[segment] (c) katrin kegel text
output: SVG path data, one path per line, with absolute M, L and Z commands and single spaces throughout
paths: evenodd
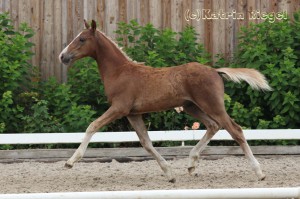
M 194 20 L 198 20 L 196 21 L 203 20 L 217 20 L 215 19 L 222 20 L 227 20 L 231 19 L 236 20 L 243 20 L 247 18 L 250 20 L 254 20 L 259 19 L 266 20 L 267 18 L 270 23 L 276 22 L 274 21 L 277 20 L 287 19 L 288 16 L 287 11 L 275 12 L 266 12 L 258 10 L 248 11 L 247 13 L 239 12 L 235 11 L 237 10 L 233 10 L 229 12 L 225 12 L 225 11 L 221 9 L 217 11 L 214 11 L 210 9 L 199 9 L 191 10 L 187 9 L 185 12 L 185 18 L 187 21 Z

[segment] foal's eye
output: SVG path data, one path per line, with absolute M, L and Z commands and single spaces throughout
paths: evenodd
M 79 41 L 83 43 L 84 41 L 85 43 L 85 38 L 81 37 L 80 36 Z

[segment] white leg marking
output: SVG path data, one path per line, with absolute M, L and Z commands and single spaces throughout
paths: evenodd
M 264 180 L 266 176 L 262 172 L 260 165 L 256 158 L 254 156 L 248 144 L 249 143 L 245 143 L 241 145 L 242 148 L 246 156 L 246 157 L 249 161 L 252 168 L 255 172 L 259 180 Z
M 95 133 L 94 127 L 93 124 L 92 126 L 93 122 L 87 129 L 84 137 L 82 142 L 71 158 L 67 161 L 66 166 L 70 168 L 73 167 L 74 163 L 80 160 L 83 156 L 92 137 Z
M 210 141 L 211 139 L 217 131 L 208 130 L 206 133 L 198 143 L 193 148 L 190 153 L 189 156 L 188 170 L 191 175 L 192 173 L 193 172 L 194 172 L 197 162 L 199 158 L 200 154 L 204 149 Z

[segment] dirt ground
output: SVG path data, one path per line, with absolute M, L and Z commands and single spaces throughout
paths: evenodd
M 256 177 L 247 161 L 244 157 L 230 156 L 214 160 L 204 159 L 200 161 L 194 176 L 190 176 L 187 171 L 188 158 L 169 161 L 177 178 L 177 183 L 168 183 L 157 163 L 153 160 L 141 162 L 120 163 L 116 161 L 109 163 L 101 163 L 97 162 L 89 163 L 79 162 L 71 169 L 65 169 L 63 166 L 65 162 L 48 163 L 28 162 L 9 164 L 0 164 L 0 193 L 23 193 L 46 192 L 65 192 L 96 191 L 131 190 L 172 189 L 191 189 L 214 188 L 223 188 L 286 187 L 293 187 L 300 186 L 300 156 L 263 156 L 257 157 L 263 169 L 267 176 L 264 181 L 257 181 Z

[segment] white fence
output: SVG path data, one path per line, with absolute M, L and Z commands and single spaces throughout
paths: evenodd
M 239 198 L 256 199 L 278 199 L 287 198 L 300 199 L 300 187 L 296 187 L 294 188 L 259 188 L 223 189 L 212 189 L 172 190 L 158 190 L 136 191 L 115 191 L 93 192 L 49 193 L 22 194 L 0 194 L 0 199 L 84 199 L 122 199 L 126 198 L 131 199 L 193 199 L 235 199 Z
M 0 144 L 48 144 L 71 143 L 80 143 L 85 133 L 34 133 L 30 134 L 26 133 L 21 134 L 0 134 Z M 244 130 L 244 133 L 247 140 L 300 140 L 300 129 L 272 129 L 268 130 Z M 182 141 L 182 142 L 190 140 L 200 140 L 204 134 L 206 130 L 183 130 L 179 131 L 150 131 L 149 135 L 152 141 Z M 101 142 L 104 143 L 137 142 L 140 142 L 135 132 L 98 132 L 92 137 L 91 143 Z M 220 130 L 211 140 L 232 140 L 231 136 L 224 130 Z
M 300 199 L 300 187 L 296 187 L 292 188 L 265 188 L 243 189 L 203 189 L 181 190 L 157 190 L 139 191 L 89 192 L 45 193 L 23 194 L 0 194 L 0 199 L 72 199 L 77 199 L 81 198 L 90 199 L 94 199 L 98 198 L 105 199 L 116 199 L 120 198 L 141 199 L 153 199 L 172 198 L 183 199 L 222 198 L 224 199 L 229 198 L 258 198 L 262 199 L 267 198 L 289 198 Z M 80 143 L 83 137 L 84 133 L 36 133 L 32 134 L 0 134 L 0 144 L 28 144 L 73 143 Z M 300 129 L 278 130 L 244 130 L 244 133 L 247 140 L 300 140 Z M 175 141 L 200 140 L 206 131 L 201 130 L 190 130 L 186 131 L 156 131 L 148 132 L 152 141 Z M 94 135 L 91 142 L 107 142 L 111 143 L 128 142 L 138 142 L 139 140 L 135 132 L 101 132 Z M 213 137 L 213 140 L 233 140 L 226 131 L 222 130 Z

